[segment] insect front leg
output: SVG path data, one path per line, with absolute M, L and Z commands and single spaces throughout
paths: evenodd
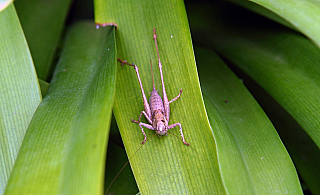
M 150 124 L 152 124 L 152 121 L 146 113 L 145 111 L 142 111 L 139 117 L 138 121 L 136 121 L 133 119 L 132 118 L 132 122 L 138 123 L 138 125 L 142 116 L 142 113 L 144 115 Z
M 140 122 L 139 125 L 141 129 L 144 136 L 144 140 L 140 143 L 143 144 L 146 142 L 147 138 L 147 137 L 144 131 L 142 126 L 143 126 L 151 130 L 155 130 L 152 125 L 147 124 Z
M 180 131 L 179 129 L 182 139 L 183 143 L 186 145 L 191 145 L 188 143 L 186 143 L 182 130 L 182 127 L 180 123 L 176 123 L 171 125 L 167 128 L 170 129 L 171 129 L 179 125 L 180 129 Z

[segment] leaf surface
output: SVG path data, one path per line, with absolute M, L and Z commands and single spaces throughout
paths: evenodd
M 294 166 L 288 154 L 271 122 L 257 103 L 241 82 L 227 67 L 222 61 L 213 51 L 197 48 L 196 52 L 199 74 L 206 107 L 211 126 L 215 136 L 222 179 L 228 194 L 302 194 L 298 176 Z
M 60 59 L 51 82 L 47 94 L 37 109 L 30 124 L 21 148 L 5 193 L 10 195 L 15 194 L 101 194 L 103 189 L 105 157 L 107 140 L 115 89 L 116 58 L 114 28 L 108 27 L 97 30 L 92 22 L 82 22 L 74 25 L 68 33 Z
M 3 194 L 4 190 L 9 178 L 24 136 L 32 117 L 41 100 L 40 88 L 29 50 L 15 10 L 13 4 L 10 4 L 7 8 L 0 13 L 0 86 L 0 108 L 1 112 L 0 117 L 0 194 Z
M 297 29 L 305 35 L 311 40 L 320 48 L 320 35 L 319 33 L 320 29 L 320 25 L 314 25 L 320 23 L 320 2 L 313 0 L 298 0 L 300 1 L 292 0 L 283 0 L 279 1 L 269 0 L 250 0 L 270 10 L 280 16 L 291 24 Z

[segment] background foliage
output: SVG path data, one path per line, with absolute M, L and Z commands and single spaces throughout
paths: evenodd
M 1 118 L 0 135 L 0 194 L 123 194 L 236 194 L 320 194 L 318 182 L 320 178 L 319 132 L 320 60 L 318 25 L 320 4 L 310 0 L 285 0 L 277 2 L 268 0 L 253 0 L 195 1 L 168 0 L 154 1 L 142 0 L 138 3 L 127 0 L 88 0 L 66 1 L 16 0 L 13 5 L 11 1 L 0 1 L 0 95 Z M 150 59 L 153 65 L 155 85 L 162 95 L 152 30 L 157 29 L 159 49 L 167 92 L 170 100 L 176 96 L 182 87 L 183 93 L 180 99 L 171 104 L 170 124 L 181 122 L 186 140 L 191 146 L 183 145 L 177 128 L 171 129 L 172 134 L 160 138 L 155 136 L 140 148 L 143 136 L 138 125 L 130 122 L 131 118 L 136 119 L 144 108 L 137 79 L 133 68 L 128 66 L 121 67 L 115 58 L 121 58 L 138 65 L 142 81 L 147 98 L 152 87 Z M 130 160 L 130 166 L 126 166 L 114 183 L 110 185 L 115 176 L 127 160 L 127 155 Z M 96 28 L 95 23 L 117 23 L 117 30 L 112 26 Z M 155 133 L 145 129 L 149 138 Z

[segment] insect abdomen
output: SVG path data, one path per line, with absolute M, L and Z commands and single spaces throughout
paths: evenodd
M 149 102 L 151 111 L 151 115 L 155 114 L 154 113 L 154 111 L 161 110 L 163 113 L 164 111 L 164 109 L 163 102 L 160 96 L 154 88 L 151 93 L 151 96 Z

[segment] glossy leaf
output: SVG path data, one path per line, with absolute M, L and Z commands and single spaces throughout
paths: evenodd
M 320 186 L 317 184 L 320 179 L 320 151 L 316 144 L 312 140 L 298 123 L 266 92 L 244 73 L 240 73 L 238 69 L 237 74 L 242 80 L 243 78 L 245 84 L 263 109 L 266 113 L 272 122 L 278 132 L 281 139 L 289 153 L 299 174 L 299 177 L 303 179 L 301 182 L 304 190 L 304 195 L 310 190 L 314 194 L 320 194 Z
M 310 39 L 320 48 L 320 35 L 319 33 L 320 29 L 320 25 L 314 25 L 320 23 L 320 2 L 312 0 L 298 0 L 300 1 L 292 0 L 283 0 L 279 1 L 269 0 L 250 0 L 268 9 L 277 14 L 293 25 L 297 29 L 304 34 Z
M 216 6 L 216 10 L 212 9 L 211 16 L 216 19 L 208 22 L 208 15 L 198 11 L 197 18 L 201 18 L 210 24 L 203 27 L 204 31 L 194 31 L 203 39 L 198 39 L 202 44 L 213 45 L 215 49 L 227 59 L 237 65 L 250 76 L 259 84 L 297 121 L 313 140 L 315 144 L 319 147 L 319 113 L 318 109 L 319 105 L 319 98 L 318 79 L 319 49 L 306 38 L 297 33 L 263 19 L 257 20 L 254 15 L 247 15 L 234 9 L 232 11 L 233 15 L 225 16 L 226 10 L 230 10 L 229 5 L 223 8 Z M 282 118 L 278 123 L 287 124 L 287 128 L 285 133 L 281 133 L 290 153 L 301 176 L 306 183 L 315 194 L 319 191 L 319 187 L 315 184 L 318 179 L 320 169 L 319 165 L 319 151 L 305 134 L 300 133 L 298 128 L 292 127 L 291 123 L 287 123 Z M 193 10 L 201 10 L 198 6 Z
M 196 54 L 200 79 L 209 120 L 213 131 L 217 145 L 218 156 L 222 179 L 228 194 L 302 194 L 298 176 L 291 160 L 277 133 L 268 118 L 260 107 L 238 78 L 232 73 L 222 61 L 213 51 L 201 49 L 197 49 Z
M 216 48 L 228 58 L 237 64 L 248 74 L 255 80 L 295 118 L 320 148 L 320 120 L 320 110 L 319 112 L 320 101 L 318 97 L 320 96 L 320 84 L 317 78 L 320 72 L 320 68 L 318 68 L 320 51 L 314 44 L 304 37 L 294 32 L 284 29 L 259 28 L 251 29 L 249 25 L 245 28 L 238 29 L 228 26 L 228 23 L 224 23 L 225 26 L 219 26 L 215 32 L 222 36 L 218 39 L 213 39 Z M 227 33 L 224 32 L 228 29 Z
M 107 140 L 115 89 L 116 58 L 114 28 L 108 27 L 97 30 L 92 22 L 83 22 L 74 25 L 68 33 L 60 59 L 51 82 L 47 94 L 37 109 L 30 124 L 22 145 L 6 190 L 5 194 L 101 194 L 103 189 L 104 169 Z
M 13 166 L 26 131 L 30 121 L 35 111 L 41 100 L 41 96 L 38 81 L 29 50 L 15 10 L 13 4 L 12 4 L 0 13 L 0 86 L 0 108 L 1 112 L 0 123 L 1 124 L 0 131 L 0 194 L 3 194 L 6 185 L 10 176 Z

